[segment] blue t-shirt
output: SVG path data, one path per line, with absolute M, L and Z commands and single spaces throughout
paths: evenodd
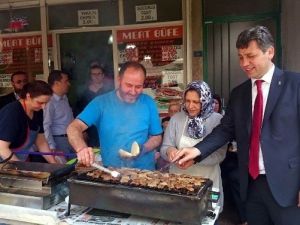
M 141 146 L 148 140 L 149 136 L 158 135 L 162 133 L 162 130 L 157 108 L 153 99 L 149 96 L 145 94 L 141 94 L 138 98 L 135 103 L 127 103 L 120 100 L 115 91 L 113 91 L 97 97 L 87 105 L 87 107 L 79 114 L 77 118 L 84 122 L 87 126 L 96 125 L 99 135 L 102 161 L 105 166 L 120 167 L 130 167 L 153 170 L 155 169 L 155 164 L 154 151 L 151 151 L 136 158 L 131 160 L 123 159 L 119 156 L 119 149 L 123 149 L 130 152 L 132 143 L 135 141 Z

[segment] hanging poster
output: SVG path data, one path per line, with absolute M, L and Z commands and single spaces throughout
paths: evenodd
M 11 86 L 11 78 L 10 74 L 0 74 L 0 88 L 12 87 Z
M 153 4 L 149 5 L 141 5 L 135 6 L 136 14 L 136 22 L 154 21 L 158 20 L 157 19 L 157 9 L 156 4 Z
M 119 54 L 119 65 L 127 61 L 137 61 L 143 64 L 147 71 L 147 75 L 145 83 L 145 92 L 153 97 L 157 100 L 159 108 L 161 112 L 166 111 L 170 101 L 176 100 L 180 100 L 182 92 L 184 79 L 183 78 L 183 29 L 181 25 L 176 25 L 172 26 L 157 27 L 121 30 L 117 30 L 117 39 Z
M 10 74 L 16 71 L 23 71 L 29 74 L 29 76 L 35 76 L 35 74 L 43 74 L 42 49 L 42 40 L 41 35 L 33 35 L 31 36 L 22 36 L 10 37 L 8 38 L 4 37 L 0 39 L 0 75 L 6 74 Z M 51 51 L 52 45 L 52 39 L 50 34 L 48 37 L 48 46 Z
M 91 10 L 78 10 L 78 25 L 81 26 L 95 25 L 99 25 L 99 20 L 98 9 L 95 9 Z

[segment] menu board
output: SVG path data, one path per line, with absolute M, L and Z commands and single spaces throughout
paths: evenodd
M 170 102 L 171 101 L 176 100 L 177 101 L 181 99 L 182 90 L 184 81 L 183 76 L 183 29 L 182 25 L 176 25 L 172 26 L 156 27 L 135 29 L 117 30 L 117 39 L 119 54 L 119 63 L 121 64 L 127 61 L 138 61 L 144 65 L 147 71 L 147 75 L 144 87 L 146 92 L 154 98 L 156 99 L 161 113 L 166 111 Z
M 34 35 L 30 36 L 25 36 L 5 38 L 1 38 L 0 41 L 0 75 L 4 75 L 11 74 L 16 71 L 23 71 L 29 74 L 30 77 L 34 77 L 37 74 L 43 74 L 42 48 L 42 42 L 41 35 Z M 51 50 L 52 44 L 51 34 L 48 37 L 48 46 Z M 0 87 L 6 87 L 10 85 L 3 80 Z

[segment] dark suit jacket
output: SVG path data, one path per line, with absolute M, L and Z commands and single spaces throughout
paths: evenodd
M 285 207 L 297 204 L 298 194 L 300 187 L 300 75 L 292 72 L 284 72 L 276 68 L 272 79 L 264 116 L 260 140 L 268 184 L 275 199 L 281 206 Z M 241 195 L 242 199 L 246 201 L 249 175 L 248 174 L 249 149 L 252 114 L 251 80 L 250 79 L 232 90 L 226 113 L 219 126 L 215 128 L 211 134 L 201 142 L 195 146 L 201 151 L 201 159 L 204 158 L 233 138 L 237 141 Z
M 17 100 L 16 99 L 14 92 L 13 92 L 11 93 L 10 93 L 6 95 L 0 97 L 0 109 L 1 109 L 6 105 Z

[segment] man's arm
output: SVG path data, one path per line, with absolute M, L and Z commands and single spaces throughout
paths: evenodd
M 68 138 L 69 142 L 75 151 L 76 151 L 78 160 L 80 162 L 84 165 L 89 166 L 94 162 L 94 154 L 91 147 L 88 147 L 84 139 L 83 133 L 88 127 L 85 123 L 78 119 L 74 119 L 74 121 L 68 126 L 67 131 Z
M 162 141 L 162 136 L 160 135 L 156 135 L 154 136 L 150 136 L 150 138 L 145 142 L 143 146 L 146 151 L 151 151 L 155 149 L 161 145 Z

